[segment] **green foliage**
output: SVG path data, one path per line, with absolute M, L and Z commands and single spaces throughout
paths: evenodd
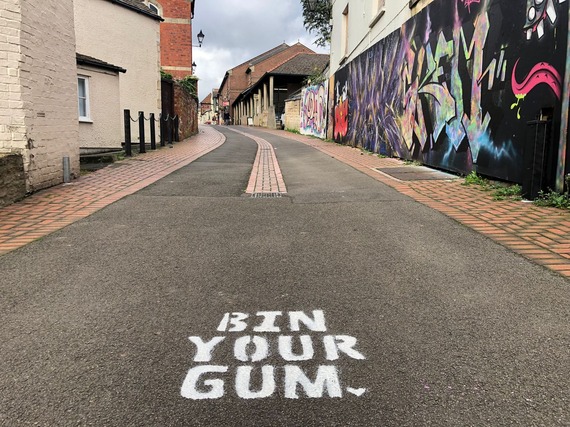
M 162 79 L 169 80 L 173 80 L 173 75 L 164 71 L 163 69 L 160 69 L 160 74 Z
M 296 129 L 290 128 L 289 128 L 284 129 L 288 132 L 296 134 L 300 134 L 300 131 Z
M 468 175 L 466 176 L 463 185 L 478 185 L 482 191 L 492 191 L 493 200 L 501 201 L 502 200 L 522 200 L 521 193 L 522 189 L 518 184 L 510 185 L 492 183 L 487 179 L 479 175 L 474 170 Z
M 312 74 L 306 77 L 303 82 L 304 85 L 317 85 L 322 83 L 326 81 L 326 77 L 322 71 L 323 70 L 319 70 L 315 69 Z
M 330 44 L 330 40 L 332 27 L 331 23 L 332 13 L 332 8 L 330 0 L 300 0 L 301 2 L 305 28 L 318 36 L 315 42 L 317 46 L 325 47 Z
M 189 75 L 184 78 L 180 80 L 178 80 L 178 82 L 189 94 L 195 98 L 199 97 L 198 96 L 197 91 L 197 83 L 198 79 L 197 77 L 192 75 Z
M 570 195 L 567 193 L 561 194 L 554 191 L 547 191 L 549 192 L 540 191 L 537 199 L 533 203 L 538 206 L 545 207 L 552 207 L 564 209 L 570 209 Z
M 465 181 L 462 185 L 476 185 L 485 186 L 489 185 L 489 181 L 486 179 L 480 176 L 474 171 L 473 170 L 470 174 L 465 177 Z
M 522 200 L 521 193 L 522 189 L 520 185 L 516 184 L 512 185 L 504 186 L 495 185 L 493 191 L 493 200 L 504 200 L 508 199 L 515 200 Z

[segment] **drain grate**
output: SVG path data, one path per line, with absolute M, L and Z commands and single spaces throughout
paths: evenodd
M 257 192 L 259 193 L 252 193 L 251 197 L 254 198 L 278 198 L 282 197 L 282 193 L 261 193 Z

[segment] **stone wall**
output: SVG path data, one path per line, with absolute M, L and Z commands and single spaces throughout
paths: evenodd
M 180 121 L 179 130 L 179 136 L 181 140 L 185 139 L 193 135 L 198 133 L 198 100 L 184 89 L 179 83 L 175 82 L 174 87 L 174 110 L 179 117 Z
M 3 65 L 0 70 L 0 152 L 21 154 L 26 178 L 26 191 L 30 192 L 63 182 L 63 156 L 69 156 L 72 175 L 79 175 L 77 86 L 73 5 L 73 0 L 44 0 L 40 3 L 29 0 L 0 0 L 0 59 Z
M 12 203 L 22 198 L 26 195 L 26 183 L 23 164 L 23 160 L 21 155 L 13 154 L 0 154 L 0 207 L 2 207 Z
M 300 97 L 299 99 L 289 100 L 285 102 L 285 121 L 284 125 L 286 130 L 295 130 L 300 131 L 300 114 L 301 102 Z

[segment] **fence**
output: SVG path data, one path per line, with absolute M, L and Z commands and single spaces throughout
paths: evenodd
M 132 147 L 131 122 L 138 123 L 139 133 L 139 153 L 146 153 L 145 121 L 149 121 L 150 137 L 150 150 L 156 150 L 156 119 L 154 113 L 150 113 L 148 118 L 146 118 L 143 111 L 139 111 L 137 119 L 133 119 L 129 109 L 124 109 L 124 133 L 125 139 L 124 148 L 126 156 L 132 156 Z M 167 142 L 170 146 L 173 142 L 179 142 L 179 119 L 178 115 L 171 116 L 169 113 L 164 118 L 162 114 L 159 114 L 160 146 L 164 147 Z

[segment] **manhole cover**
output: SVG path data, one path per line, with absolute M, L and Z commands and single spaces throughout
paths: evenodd
M 429 180 L 448 180 L 457 179 L 457 176 L 455 175 L 421 166 L 402 166 L 404 167 L 376 168 L 374 169 L 378 171 L 399 180 L 406 181 Z

